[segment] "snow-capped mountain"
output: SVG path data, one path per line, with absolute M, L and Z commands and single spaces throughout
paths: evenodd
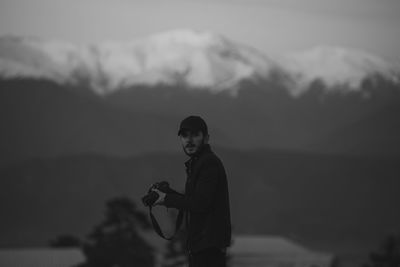
M 364 52 L 341 48 L 321 47 L 305 52 L 283 56 L 266 56 L 256 50 L 214 34 L 189 31 L 173 31 L 126 43 L 112 43 L 80 46 L 58 42 L 50 42 L 32 38 L 4 37 L 0 39 L 0 133 L 0 165 L 29 157 L 44 157 L 88 153 L 118 156 L 137 155 L 146 152 L 178 150 L 175 129 L 182 118 L 190 114 L 198 114 L 204 117 L 210 125 L 213 143 L 225 147 L 244 149 L 267 148 L 325 153 L 368 155 L 399 155 L 400 115 L 400 86 L 397 65 Z
M 350 90 L 357 90 L 366 78 L 378 75 L 395 83 L 399 83 L 400 63 L 390 63 L 378 57 L 365 52 L 342 48 L 326 47 L 317 47 L 308 51 L 282 56 L 268 56 L 247 46 L 233 42 L 222 36 L 206 32 L 198 32 L 187 30 L 176 30 L 125 43 L 112 42 L 80 46 L 65 42 L 41 40 L 37 38 L 5 37 L 0 38 L 0 75 L 5 78 L 21 77 L 49 79 L 61 84 L 78 84 L 84 82 L 97 93 L 105 95 L 123 89 L 139 85 L 154 86 L 161 84 L 173 86 L 181 85 L 194 89 L 205 89 L 214 92 L 228 91 L 233 95 L 237 94 L 241 82 L 245 80 L 268 80 L 278 72 L 282 78 L 282 82 L 292 95 L 299 95 L 305 92 L 314 81 L 323 81 L 327 90 L 344 86 Z

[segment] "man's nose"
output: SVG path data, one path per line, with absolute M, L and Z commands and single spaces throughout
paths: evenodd
M 187 137 L 186 135 L 185 141 L 188 142 L 192 142 L 193 140 L 193 136 L 192 135 L 188 135 Z

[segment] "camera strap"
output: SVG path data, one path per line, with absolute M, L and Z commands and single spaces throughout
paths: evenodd
M 160 226 L 152 212 L 152 206 L 149 206 L 149 212 L 152 224 L 155 231 L 158 235 L 164 239 L 168 240 L 172 240 L 174 238 L 178 231 L 182 223 L 184 214 L 183 210 L 179 210 L 179 214 L 178 212 L 176 223 L 175 226 L 175 230 L 174 234 L 170 237 L 166 237 L 163 233 Z

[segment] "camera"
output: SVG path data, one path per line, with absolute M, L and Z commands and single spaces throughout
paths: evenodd
M 153 206 L 154 204 L 157 200 L 159 196 L 160 195 L 156 192 L 152 190 L 155 189 L 156 189 L 164 193 L 171 193 L 175 191 L 171 189 L 170 190 L 169 183 L 165 181 L 161 181 L 163 182 L 158 182 L 153 184 L 149 189 L 147 194 L 143 197 L 142 196 L 142 201 L 145 206 Z

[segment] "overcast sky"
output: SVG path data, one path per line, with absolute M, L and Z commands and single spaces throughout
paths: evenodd
M 300 51 L 321 45 L 350 47 L 367 51 L 389 59 L 400 58 L 400 0 L 394 0 L 197 0 L 50 0 L 0 0 L 0 35 L 13 34 L 11 35 L 35 36 L 77 43 L 91 43 L 108 40 L 127 41 L 152 34 L 175 29 L 192 29 L 219 33 L 231 39 L 254 47 L 268 54 L 281 54 L 291 51 Z

